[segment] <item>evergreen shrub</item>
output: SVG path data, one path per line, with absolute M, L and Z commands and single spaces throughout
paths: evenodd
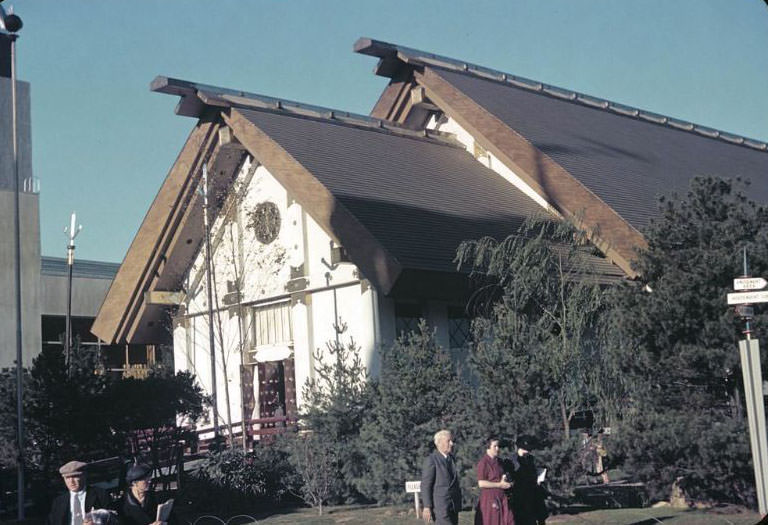
M 295 478 L 295 474 L 288 460 L 288 455 L 280 446 L 258 446 L 252 451 L 246 452 L 240 449 L 227 449 L 210 453 L 199 466 L 180 495 L 180 505 L 184 505 L 186 509 L 201 512 L 216 512 L 224 507 L 229 511 L 256 512 L 291 498 L 289 492 L 294 489 L 291 484 Z
M 422 320 L 416 331 L 401 335 L 392 347 L 382 349 L 380 376 L 373 386 L 373 400 L 360 432 L 360 448 L 366 463 L 366 472 L 355 481 L 358 489 L 368 497 L 380 503 L 405 502 L 413 497 L 405 492 L 405 481 L 420 480 L 423 460 L 434 450 L 433 434 L 443 428 L 451 430 L 457 443 L 455 451 L 467 502 L 471 502 L 472 475 L 468 472 L 473 468 L 473 445 L 464 442 L 465 428 L 469 425 L 468 404 L 472 402 L 469 389 L 447 351 L 437 344 L 434 331 Z

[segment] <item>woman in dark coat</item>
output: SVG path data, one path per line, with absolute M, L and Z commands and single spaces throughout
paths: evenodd
M 150 490 L 151 482 L 151 468 L 143 464 L 135 464 L 128 471 L 126 477 L 128 487 L 120 503 L 119 514 L 121 525 L 165 525 L 169 522 L 156 521 L 158 505 L 154 491 Z
M 539 471 L 536 466 L 534 456 L 530 454 L 530 450 L 534 448 L 535 442 L 532 438 L 522 437 L 517 440 L 517 464 L 512 495 L 514 518 L 517 525 L 544 525 L 548 514 L 545 501 L 546 491 L 539 483 L 538 479 Z
M 514 525 L 513 514 L 509 508 L 506 495 L 504 491 L 512 486 L 507 480 L 498 457 L 499 453 L 499 438 L 491 437 L 486 441 L 487 451 L 478 463 L 477 468 L 478 485 L 481 489 L 479 502 L 475 514 L 475 525 Z

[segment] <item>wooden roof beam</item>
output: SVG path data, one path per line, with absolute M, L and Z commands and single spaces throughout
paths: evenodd
M 428 97 L 463 128 L 469 132 L 482 147 L 494 154 L 500 161 L 524 180 L 530 187 L 563 215 L 573 220 L 591 234 L 593 243 L 631 278 L 638 274 L 632 267 L 632 261 L 636 256 L 636 250 L 647 246 L 645 238 L 615 211 L 555 161 L 537 148 L 526 139 L 441 76 L 439 69 L 425 68 L 423 73 L 415 73 L 415 79 L 419 85 L 423 86 Z

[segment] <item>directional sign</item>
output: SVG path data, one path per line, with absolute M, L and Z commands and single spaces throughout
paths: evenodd
M 759 291 L 757 292 L 740 292 L 727 294 L 727 300 L 729 305 L 742 304 L 761 303 L 768 302 L 768 291 Z
M 738 278 L 734 279 L 734 290 L 759 290 L 764 288 L 768 285 L 768 281 L 761 277 L 755 278 Z

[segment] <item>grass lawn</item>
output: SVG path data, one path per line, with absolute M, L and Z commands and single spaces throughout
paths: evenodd
M 554 525 L 582 525 L 597 524 L 620 525 L 653 525 L 659 523 L 674 525 L 713 525 L 717 524 L 750 525 L 757 523 L 761 517 L 755 512 L 725 512 L 714 510 L 707 511 L 693 510 L 684 511 L 667 508 L 643 508 L 636 509 L 598 510 L 569 515 L 557 515 L 549 518 L 546 523 Z M 265 525 L 290 524 L 322 525 L 343 524 L 349 525 L 380 524 L 384 525 L 405 524 L 415 525 L 422 522 L 414 518 L 413 509 L 405 506 L 389 506 L 385 507 L 330 507 L 324 510 L 324 516 L 317 516 L 316 510 L 302 509 L 260 518 L 256 523 Z M 460 525 L 473 525 L 473 512 L 468 511 L 460 514 Z

